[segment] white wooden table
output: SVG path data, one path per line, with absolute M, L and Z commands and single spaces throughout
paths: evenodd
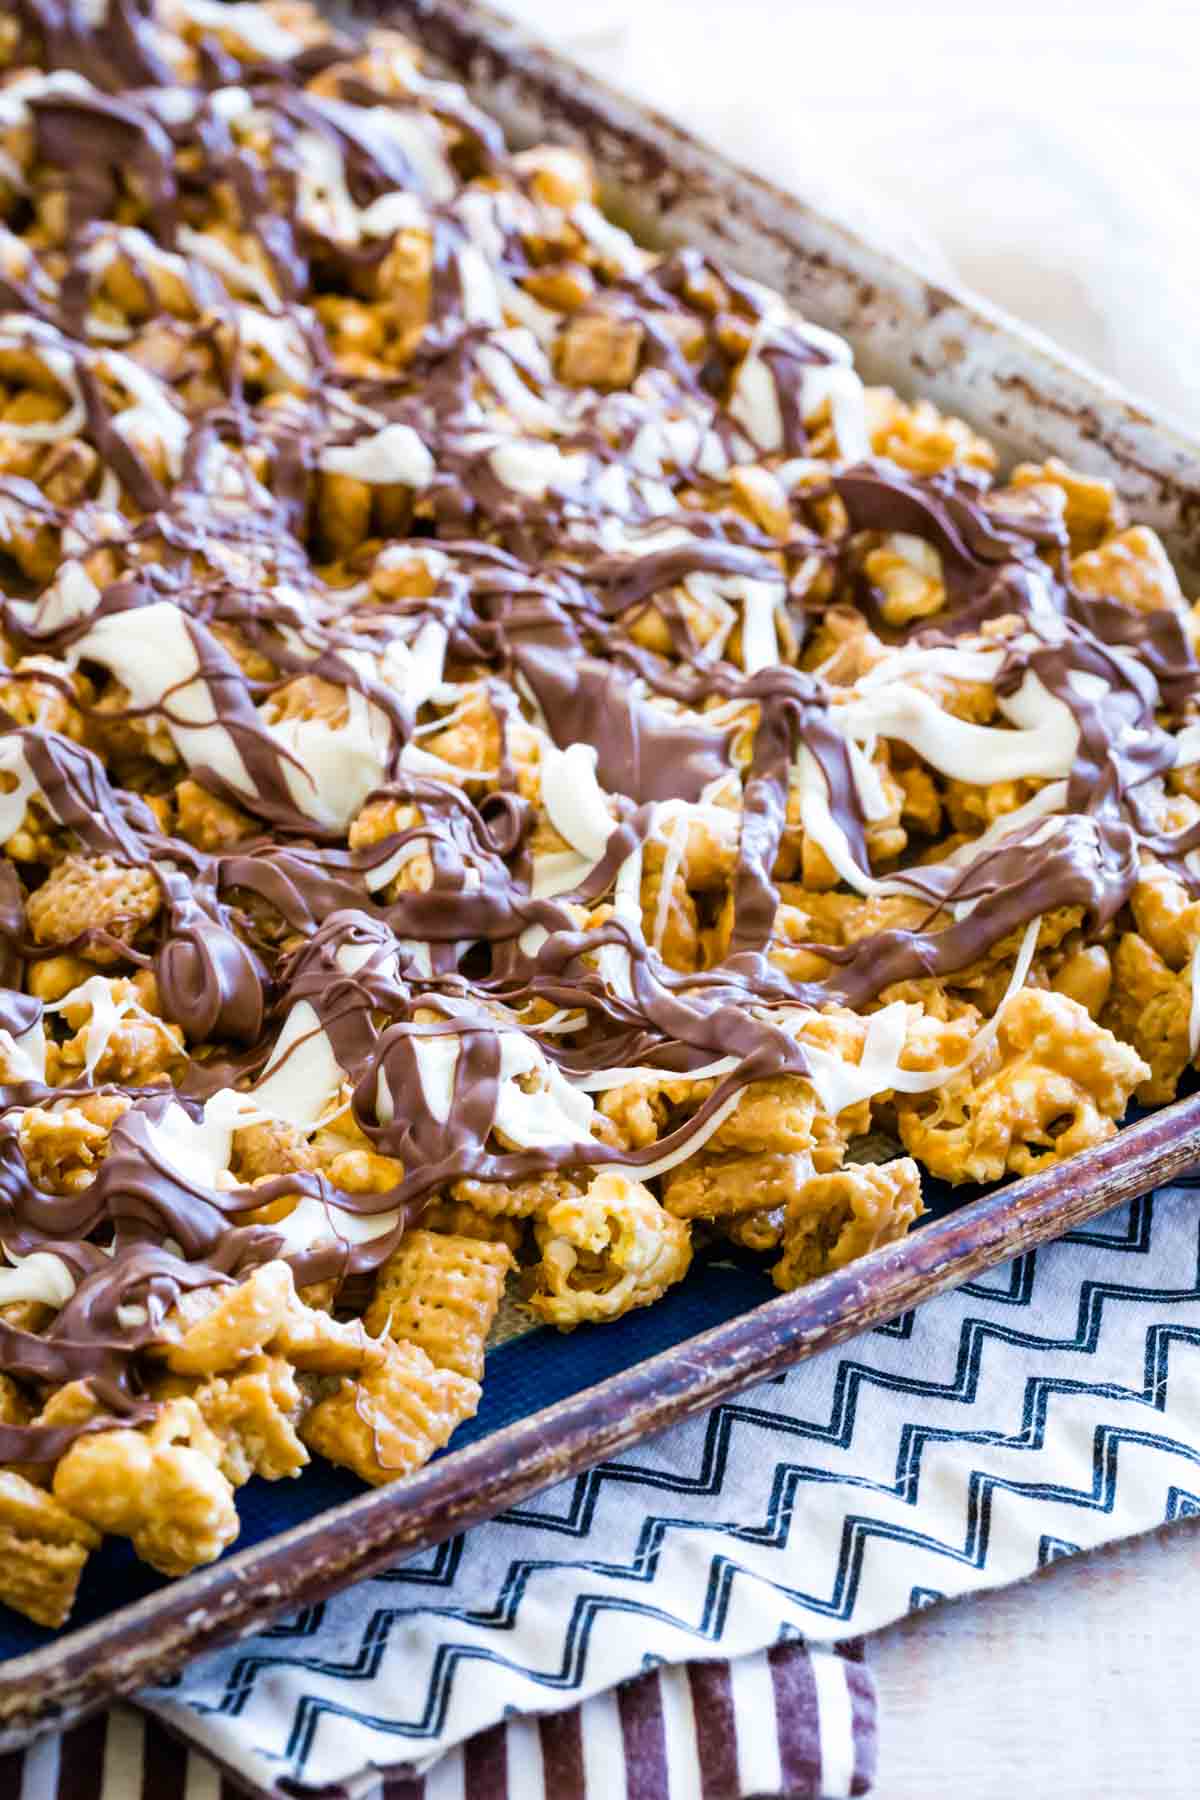
M 893 232 L 899 208 L 911 242 L 940 244 L 962 276 L 1180 416 L 1200 424 L 1200 282 L 1192 227 L 1200 188 L 1195 142 L 1200 11 L 1191 0 L 1142 0 L 1132 15 L 1124 0 L 1008 0 L 1001 12 L 945 0 L 546 0 L 497 0 L 609 78 L 640 93 L 736 156 L 818 200 Z M 877 1634 L 870 1649 L 884 1712 L 879 1800 L 1188 1800 L 1200 1790 L 1200 1717 L 1193 1664 L 1200 1589 L 1200 1527 L 1186 1523 L 1052 1568 L 1017 1587 L 930 1609 Z
M 875 1800 L 1161 1800 L 1190 1800 L 1200 1788 L 1200 1711 L 1196 1704 L 1196 1608 L 1200 1593 L 1200 1521 L 1184 1521 L 1155 1533 L 1054 1565 L 1028 1582 L 910 1616 L 869 1640 L 882 1708 L 881 1773 Z

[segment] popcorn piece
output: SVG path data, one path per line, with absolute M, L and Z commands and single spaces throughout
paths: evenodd
M 780 1076 L 747 1084 L 736 1108 L 708 1142 L 710 1150 L 756 1154 L 807 1151 L 832 1152 L 838 1162 L 846 1137 L 869 1128 L 869 1112 L 866 1101 L 853 1107 L 835 1122 L 826 1117 L 812 1083 L 800 1076 Z M 860 1042 L 863 1028 L 857 1028 Z
M 316 1169 L 318 1160 L 305 1135 L 294 1126 L 278 1120 L 270 1120 L 240 1129 L 234 1133 L 231 1167 L 241 1183 L 246 1185 L 297 1171 L 310 1172 Z
M 237 1536 L 239 1525 L 230 1485 L 220 1470 L 221 1447 L 193 1400 L 172 1399 L 147 1430 L 118 1429 L 79 1437 L 59 1462 L 53 1477 L 53 1498 L 71 1513 L 102 1533 L 129 1537 L 138 1556 L 165 1575 L 178 1575 L 216 1559 Z
M 0 1422 L 7 1424 L 26 1424 L 32 1416 L 33 1408 L 13 1378 L 5 1374 L 0 1374 Z M 4 1315 L 7 1322 L 16 1323 L 8 1314 L 7 1309 Z
M 520 152 L 513 159 L 515 167 L 528 182 L 535 196 L 549 205 L 566 210 L 591 199 L 593 192 L 593 177 L 589 159 L 580 151 L 566 146 L 539 145 Z
M 89 1185 L 109 1148 L 112 1126 L 129 1109 L 130 1101 L 120 1094 L 84 1094 L 72 1103 L 50 1107 L 34 1106 L 23 1111 L 18 1129 L 19 1143 L 31 1176 L 36 1184 L 61 1194 L 77 1193 Z
M 611 1124 L 617 1145 L 629 1149 L 645 1148 L 660 1136 L 668 1115 L 667 1103 L 656 1080 L 638 1080 L 605 1090 L 599 1097 L 598 1109 L 601 1116 Z
M 76 741 L 82 741 L 85 732 L 83 716 L 54 681 L 38 677 L 41 670 L 70 679 L 66 666 L 46 657 L 26 657 L 15 661 L 11 678 L 0 679 L 0 704 L 19 725 L 35 726 L 64 735 Z
M 318 1166 L 335 1187 L 348 1194 L 373 1194 L 391 1192 L 403 1178 L 403 1166 L 398 1160 L 382 1155 L 368 1146 L 345 1148 L 322 1144 L 320 1133 L 313 1146 L 317 1152 Z
M 918 1166 L 911 1158 L 898 1158 L 889 1163 L 852 1165 L 827 1175 L 816 1176 L 797 1186 L 788 1201 L 783 1226 L 783 1256 L 771 1272 L 776 1286 L 787 1291 L 841 1267 L 876 1248 L 901 1238 L 924 1210 Z
M 238 808 L 210 793 L 190 777 L 177 784 L 174 794 L 179 835 L 200 849 L 208 851 L 226 850 L 232 845 L 253 836 L 255 829 L 253 820 Z
M 769 1210 L 764 1209 L 732 1215 L 720 1222 L 725 1235 L 730 1241 L 747 1250 L 761 1253 L 776 1249 L 782 1241 L 785 1216 L 785 1209 L 781 1206 Z
M 940 559 L 936 550 L 922 539 L 909 537 L 903 534 L 891 534 L 881 547 L 871 550 L 864 559 L 863 570 L 867 578 L 881 593 L 880 610 L 888 625 L 901 626 L 939 611 L 946 601 Z
M 485 684 L 477 683 L 460 696 L 443 729 L 432 732 L 423 742 L 423 749 L 461 772 L 465 781 L 472 772 L 498 770 L 503 749 L 503 730 L 501 717 Z
M 1113 959 L 1111 992 L 1102 1016 L 1103 1024 L 1136 1050 L 1150 1070 L 1135 1091 L 1139 1102 L 1157 1105 L 1173 1098 L 1179 1077 L 1194 1059 L 1190 1048 L 1192 999 L 1191 971 L 1175 972 L 1146 939 L 1133 932 L 1125 932 L 1118 941 Z
M 469 1205 L 489 1219 L 525 1219 L 544 1212 L 559 1200 L 576 1198 L 580 1190 L 579 1185 L 568 1173 L 548 1172 L 524 1181 L 508 1184 L 464 1178 L 452 1183 L 450 1191 L 453 1201 Z
M 773 472 L 763 465 L 735 465 L 729 472 L 730 485 L 736 499 L 761 528 L 779 541 L 786 541 L 793 532 L 792 514 L 786 491 Z
M 103 1410 L 92 1389 L 91 1383 L 83 1378 L 62 1385 L 50 1394 L 33 1422 L 39 1425 L 58 1427 L 77 1427 L 88 1423 L 99 1416 Z
M 1109 953 L 1102 944 L 1081 947 L 1065 958 L 1054 974 L 1051 986 L 1083 1006 L 1093 1020 L 1100 1020 L 1112 988 L 1113 970 Z
M 553 1204 L 536 1222 L 535 1230 L 542 1257 L 530 1278 L 527 1306 L 539 1319 L 567 1330 L 582 1322 L 615 1318 L 636 1307 L 651 1304 L 686 1273 L 691 1261 L 689 1226 L 665 1211 L 645 1186 L 618 1169 L 604 1169 L 594 1177 L 585 1195 Z
M 975 433 L 961 420 L 941 413 L 926 399 L 908 406 L 888 388 L 866 389 L 868 421 L 873 451 L 918 476 L 928 476 L 955 464 L 991 471 L 997 458 L 993 447 Z
M 163 901 L 158 881 L 150 869 L 124 866 L 107 856 L 87 857 L 71 855 L 59 863 L 42 886 L 34 890 L 27 903 L 27 919 L 35 941 L 41 944 L 68 944 L 87 930 L 101 928 L 125 943 L 130 941 L 158 915 Z M 96 963 L 116 962 L 119 953 L 102 945 L 93 945 L 88 953 Z
M 1028 988 L 1014 995 L 1004 1008 L 994 1053 L 977 1081 L 966 1075 L 928 1096 L 897 1098 L 897 1115 L 902 1143 L 934 1174 L 953 1183 L 995 1181 L 1007 1172 L 1027 1174 L 1111 1137 L 1134 1089 L 1150 1076 L 1150 1069 L 1131 1047 L 1091 1020 L 1084 1008 L 1064 995 Z
M 1138 612 L 1171 611 L 1183 614 L 1185 605 L 1178 578 L 1158 535 L 1148 527 L 1134 526 L 1103 540 L 1097 547 L 1074 558 L 1070 566 L 1072 582 L 1084 593 L 1114 599 Z
M 156 1015 L 157 993 L 152 975 L 144 970 L 131 980 L 91 977 L 108 989 L 107 1001 L 90 989 L 88 996 L 62 1004 L 61 1014 L 76 1036 L 48 1049 L 48 1066 L 59 1086 L 80 1079 L 87 1070 L 95 1081 L 114 1081 L 141 1087 L 178 1074 L 187 1061 L 182 1028 L 167 1023 Z M 97 1005 L 102 1009 L 102 1022 L 98 1034 L 94 1024 Z
M 1200 901 L 1192 899 L 1184 885 L 1159 864 L 1144 864 L 1130 899 L 1130 908 L 1137 930 L 1172 969 L 1180 970 L 1189 963 L 1196 944 L 1200 941 Z
M 943 790 L 946 810 L 952 829 L 974 836 L 1027 803 L 1043 784 L 1039 781 L 1024 780 L 981 783 L 962 781 L 952 778 L 945 780 Z
M 1113 483 L 1105 478 L 1085 475 L 1052 457 L 1042 464 L 1020 463 L 1013 471 L 1010 479 L 1012 488 L 1058 489 L 1064 498 L 1063 516 L 1069 532 L 1072 546 L 1077 551 L 1090 549 L 1121 527 L 1123 522 L 1120 506 Z

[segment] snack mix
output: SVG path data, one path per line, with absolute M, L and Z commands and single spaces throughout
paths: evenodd
M 1131 1098 L 1165 1100 L 1200 1048 L 1200 685 L 1196 619 L 1154 532 L 1125 522 L 1111 485 L 1052 460 L 998 476 L 993 448 L 959 420 L 860 382 L 844 343 L 695 249 L 649 255 L 599 211 L 588 159 L 570 147 L 507 152 L 493 125 L 390 30 L 345 39 L 294 0 L 11 0 L 0 19 L 0 945 L 0 1236 L 0 1598 L 47 1627 L 67 1618 L 87 1556 L 111 1533 L 170 1576 L 215 1559 L 237 1536 L 239 1484 L 298 1475 L 315 1453 L 380 1484 L 416 1470 L 477 1407 L 487 1338 L 507 1286 L 536 1321 L 566 1329 L 653 1303 L 686 1274 L 695 1244 L 760 1251 L 786 1290 L 901 1236 L 922 1212 L 921 1175 L 977 1184 L 1030 1173 L 1113 1136 Z

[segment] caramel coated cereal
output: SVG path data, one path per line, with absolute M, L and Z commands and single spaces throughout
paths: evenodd
M 0 888 L 2 1143 L 0 1599 L 48 1626 L 66 1619 L 85 1558 L 110 1534 L 169 1575 L 212 1561 L 236 1540 L 241 1486 L 298 1476 L 321 1455 L 378 1484 L 416 1471 L 476 1409 L 498 1320 L 568 1330 L 626 1317 L 690 1278 L 694 1248 L 748 1260 L 791 1289 L 897 1240 L 921 1217 L 923 1174 L 976 1185 L 1047 1168 L 1114 1135 L 1130 1099 L 1167 1100 L 1200 1060 L 1200 610 L 1150 527 L 1125 517 L 1110 481 L 1052 458 L 1003 472 L 995 446 L 927 398 L 863 386 L 846 344 L 708 253 L 645 250 L 601 212 L 587 154 L 550 143 L 509 153 L 493 125 L 388 28 L 346 38 L 305 0 L 80 4 L 26 0 L 0 28 Z

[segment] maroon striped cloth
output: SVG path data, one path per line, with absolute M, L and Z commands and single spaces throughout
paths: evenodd
M 351 1784 L 315 1789 L 284 1781 L 271 1790 L 247 1787 L 149 1716 L 124 1707 L 89 1720 L 63 1735 L 44 1738 L 25 1751 L 0 1756 L 0 1800 L 245 1800 L 280 1800 L 289 1795 L 305 1800 L 748 1800 L 748 1796 L 788 1796 L 790 1800 L 814 1800 L 868 1793 L 876 1756 L 876 1698 L 858 1642 L 833 1648 L 788 1644 L 734 1661 L 664 1666 L 560 1713 L 507 1720 L 449 1752 L 420 1776 L 402 1769 L 367 1772 Z

